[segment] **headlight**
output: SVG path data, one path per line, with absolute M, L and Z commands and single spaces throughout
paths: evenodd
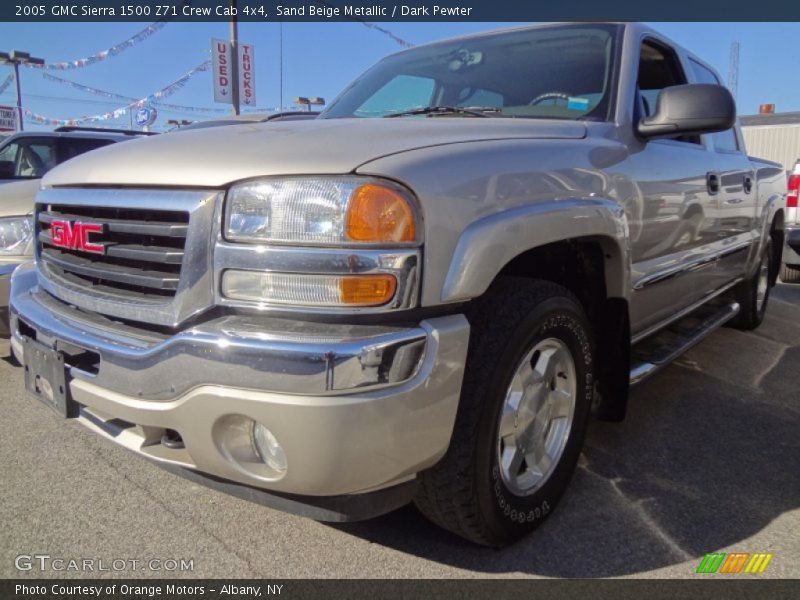
M 241 242 L 318 245 L 378 244 L 385 245 L 405 245 L 419 241 L 414 201 L 408 191 L 392 182 L 363 177 L 346 176 L 342 177 L 303 177 L 262 179 L 232 186 L 227 196 L 225 220 L 225 238 Z
M 19 216 L 8 218 L 0 218 L 0 255 L 10 256 L 21 255 L 25 255 L 28 251 L 28 246 L 32 239 L 34 229 L 32 216 Z

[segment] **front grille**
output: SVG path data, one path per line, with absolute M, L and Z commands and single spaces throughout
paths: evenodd
M 114 295 L 122 292 L 126 297 L 164 300 L 174 297 L 179 286 L 189 225 L 189 212 L 179 211 L 47 204 L 38 206 L 38 257 L 51 273 L 75 286 L 90 289 L 96 293 Z M 75 238 L 66 244 L 54 245 L 52 227 L 54 221 L 65 221 L 73 228 L 75 223 L 86 225 L 99 225 L 101 230 L 90 234 L 87 239 L 93 245 L 102 247 L 102 254 L 86 252 Z

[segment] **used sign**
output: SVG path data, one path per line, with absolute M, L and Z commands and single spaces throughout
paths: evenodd
M 231 69 L 232 56 L 230 43 L 226 40 L 212 38 L 213 89 L 214 93 L 214 101 L 222 103 L 232 103 L 232 92 Z

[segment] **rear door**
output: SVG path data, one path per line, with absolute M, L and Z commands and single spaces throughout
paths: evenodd
M 744 272 L 749 254 L 757 245 L 757 208 L 754 168 L 744 152 L 737 129 L 734 127 L 725 131 L 703 136 L 713 153 L 718 189 L 716 196 L 716 212 L 713 225 L 714 236 L 710 248 L 720 257 L 715 269 L 715 286 L 720 287 L 740 277 Z M 689 58 L 688 63 L 695 82 L 721 85 L 721 81 L 712 70 L 693 58 Z

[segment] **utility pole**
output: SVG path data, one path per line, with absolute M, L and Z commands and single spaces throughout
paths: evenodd
M 737 96 L 738 88 L 739 64 L 740 44 L 738 40 L 731 43 L 728 76 L 728 87 L 735 101 Z
M 229 5 L 231 9 L 230 33 L 231 55 L 232 55 L 231 68 L 232 111 L 234 116 L 240 115 L 239 74 L 238 34 L 237 0 L 229 0 Z
M 278 111 L 280 112 L 283 111 L 283 22 L 282 19 L 279 23 L 279 107 Z
M 10 53 L 0 52 L 0 63 L 13 66 L 17 98 L 18 126 L 20 131 L 24 131 L 23 109 L 21 87 L 19 72 L 19 64 L 29 64 L 41 66 L 44 65 L 44 59 L 31 57 L 29 53 L 14 50 Z

